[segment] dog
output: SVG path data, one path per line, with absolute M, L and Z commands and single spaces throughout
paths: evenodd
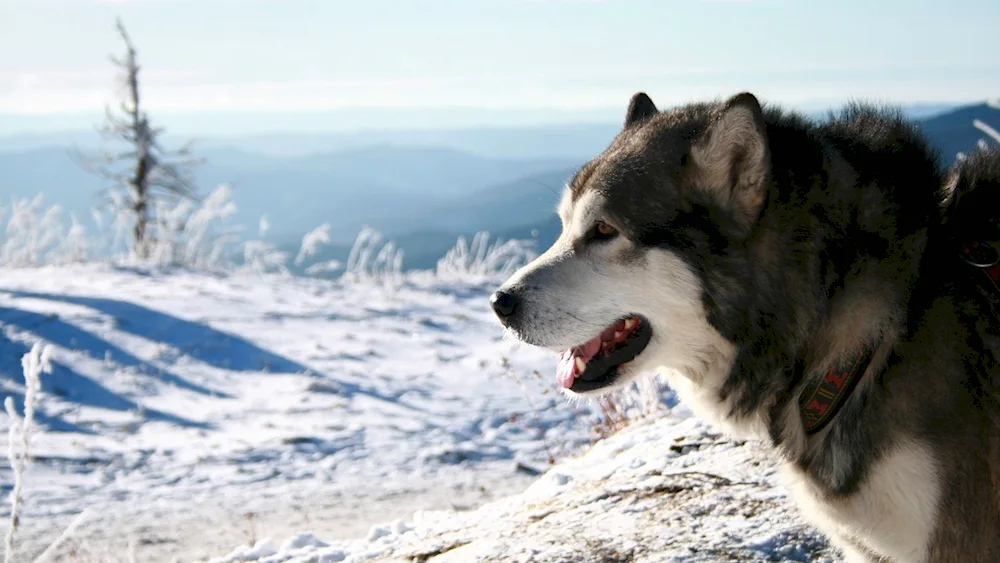
M 632 96 L 622 128 L 604 152 L 589 161 L 569 180 L 558 208 L 563 230 L 550 249 L 512 275 L 489 299 L 506 330 L 521 342 L 561 352 L 556 381 L 570 395 L 595 396 L 626 385 L 642 374 L 659 372 L 695 411 L 735 435 L 762 440 L 776 452 L 786 482 L 803 514 L 854 562 L 894 563 L 1000 561 L 1000 300 L 992 273 L 1000 257 L 989 243 L 1000 239 L 995 202 L 1000 204 L 1000 156 L 977 153 L 949 170 L 919 130 L 893 108 L 854 102 L 822 122 L 760 102 L 752 93 L 660 111 L 644 92 Z

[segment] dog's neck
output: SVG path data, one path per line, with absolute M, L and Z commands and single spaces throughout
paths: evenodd
M 822 371 L 797 374 L 796 379 L 801 379 L 804 383 L 798 402 L 806 435 L 814 435 L 823 429 L 837 414 L 867 371 L 884 339 L 880 337 L 867 343 L 859 344 L 853 351 L 849 350 L 838 359 L 828 359 L 826 363 L 834 362 Z M 981 271 L 982 275 L 977 278 L 986 288 L 994 300 L 1000 300 L 1000 254 L 993 245 L 977 240 L 966 240 L 955 250 L 956 258 L 960 258 L 964 265 Z M 855 325 L 846 329 L 864 332 L 866 327 Z

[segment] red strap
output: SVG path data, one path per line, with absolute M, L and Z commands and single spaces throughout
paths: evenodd
M 846 362 L 832 368 L 816 386 L 811 389 L 807 389 L 800 397 L 800 404 L 801 416 L 806 432 L 810 434 L 817 432 L 827 424 L 839 411 L 870 363 L 873 353 L 873 348 L 866 348 L 864 352 L 860 351 L 852 354 Z

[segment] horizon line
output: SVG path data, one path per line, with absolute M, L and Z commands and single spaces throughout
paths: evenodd
M 574 126 L 598 126 L 615 124 L 623 118 L 625 106 L 594 106 L 589 108 L 541 106 L 521 107 L 489 107 L 478 105 L 449 105 L 445 106 L 360 106 L 324 109 L 297 110 L 293 108 L 255 110 L 215 108 L 189 111 L 179 110 L 150 111 L 154 124 L 166 128 L 165 135 L 225 138 L 265 135 L 312 135 L 387 132 L 421 132 L 458 131 L 476 129 L 500 130 Z M 94 133 L 104 114 L 103 110 L 84 112 L 79 111 L 36 114 L 0 110 L 0 117 L 12 127 L 0 129 L 0 138 L 6 138 Z M 338 124 L 314 124 L 310 127 L 294 124 L 260 123 L 264 127 L 206 133 L 201 126 L 171 126 L 168 119 L 217 119 L 224 120 L 254 116 L 267 120 L 330 117 L 354 113 L 369 116 L 403 114 L 413 121 L 398 123 L 385 122 Z M 899 107 L 905 109 L 940 108 L 942 113 L 955 109 L 986 104 L 990 98 L 957 99 L 945 101 L 932 100 L 888 101 L 858 96 L 841 99 L 819 99 L 790 103 L 777 102 L 762 98 L 763 103 L 809 114 L 817 114 L 833 110 L 853 101 L 860 101 Z M 458 121 L 436 124 L 426 120 L 444 115 L 448 112 L 458 112 Z M 503 115 L 515 117 L 515 121 L 510 123 L 495 122 L 492 118 Z M 53 127 L 52 120 L 72 120 L 77 122 L 64 127 Z M 661 106 L 661 110 L 682 106 L 685 102 Z M 81 121 L 95 119 L 87 126 Z M 549 120 L 543 119 L 547 114 L 556 118 Z M 21 124 L 10 124 L 11 120 L 20 120 Z M 934 116 L 936 111 L 920 118 Z

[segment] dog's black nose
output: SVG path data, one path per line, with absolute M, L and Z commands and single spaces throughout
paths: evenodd
M 490 303 L 494 311 L 501 320 L 506 323 L 509 318 L 516 312 L 518 305 L 518 300 L 515 295 L 501 290 L 494 293 L 490 298 Z

